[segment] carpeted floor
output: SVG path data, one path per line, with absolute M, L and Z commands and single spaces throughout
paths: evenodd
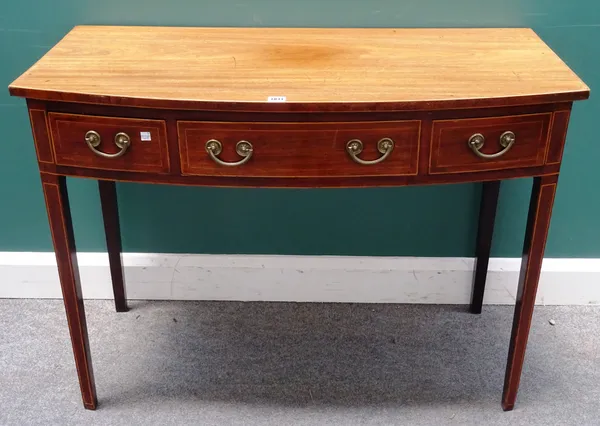
M 448 306 L 203 302 L 132 302 L 130 313 L 116 314 L 110 301 L 88 301 L 86 307 L 100 408 L 93 413 L 82 408 L 62 300 L 0 300 L 0 425 L 331 425 L 600 425 L 600 307 L 537 307 L 516 410 L 503 413 L 500 401 L 513 307 L 486 306 L 481 317 L 466 313 L 464 307 Z

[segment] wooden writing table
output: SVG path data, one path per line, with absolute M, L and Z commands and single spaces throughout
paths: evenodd
M 286 187 L 354 187 L 483 182 L 471 311 L 480 314 L 481 310 L 500 180 L 534 176 L 502 403 L 505 411 L 514 407 L 521 373 L 572 103 L 589 97 L 588 87 L 529 29 L 297 29 L 120 27 L 78 26 L 9 87 L 11 95 L 26 97 L 84 407 L 95 410 L 97 403 L 65 176 L 98 179 L 117 312 L 127 311 L 121 259 L 121 245 L 115 181 L 211 186 Z

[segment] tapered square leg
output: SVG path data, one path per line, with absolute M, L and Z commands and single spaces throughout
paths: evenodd
M 84 306 L 81 289 L 72 224 L 65 177 L 41 173 L 41 175 L 48 216 L 57 263 L 60 281 L 73 350 L 82 396 L 84 407 L 88 409 L 96 409 L 97 399 L 90 352 Z
M 502 406 L 505 411 L 512 410 L 515 404 L 518 389 L 522 370 L 527 342 L 532 318 L 547 236 L 550 223 L 558 176 L 553 175 L 534 178 L 526 230 L 516 301 L 512 332 L 509 349 L 502 401 Z
M 124 274 L 122 264 L 122 248 L 116 189 L 115 182 L 111 181 L 99 180 L 98 182 L 107 247 L 113 290 L 116 312 L 127 312 L 128 308 L 126 298 L 126 291 L 124 281 Z
M 500 181 L 483 182 L 478 229 L 476 245 L 474 278 L 472 295 L 471 299 L 470 312 L 477 314 L 481 314 L 490 254 L 496 213 L 500 187 Z

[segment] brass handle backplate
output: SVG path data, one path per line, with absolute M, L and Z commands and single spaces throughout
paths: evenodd
M 485 137 L 479 133 L 474 134 L 470 137 L 468 141 L 468 145 L 477 156 L 481 158 L 488 159 L 492 159 L 500 157 L 510 150 L 516 141 L 516 137 L 514 133 L 510 131 L 505 131 L 500 137 L 499 143 L 504 149 L 496 153 L 492 154 L 486 154 L 481 152 L 480 150 L 483 146 L 485 141 Z
M 394 141 L 389 138 L 383 138 L 378 141 L 377 146 L 378 151 L 383 155 L 377 159 L 373 160 L 364 160 L 359 158 L 358 156 L 363 150 L 363 144 L 361 140 L 357 139 L 353 139 L 348 141 L 346 145 L 346 150 L 352 159 L 357 163 L 364 165 L 371 165 L 380 163 L 384 160 L 390 155 L 394 148 Z
M 239 166 L 249 161 L 252 156 L 253 152 L 253 147 L 251 143 L 247 141 L 243 140 L 238 141 L 236 145 L 236 152 L 239 156 L 243 157 L 242 160 L 235 162 L 226 162 L 222 160 L 217 157 L 222 151 L 222 146 L 221 142 L 215 139 L 211 139 L 207 141 L 205 147 L 206 151 L 215 162 L 223 166 Z
M 116 158 L 124 155 L 127 150 L 131 144 L 130 136 L 123 132 L 120 132 L 115 135 L 114 142 L 117 147 L 121 149 L 118 153 L 109 154 L 101 151 L 97 149 L 101 142 L 101 138 L 98 132 L 91 130 L 86 133 L 85 137 L 85 141 L 91 150 L 97 155 L 106 158 Z

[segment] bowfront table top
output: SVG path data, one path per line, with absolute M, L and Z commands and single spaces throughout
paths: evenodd
M 84 406 L 95 410 L 97 401 L 65 176 L 86 177 L 98 180 L 116 309 L 127 312 L 115 181 L 128 181 L 185 185 L 274 187 L 353 187 L 471 182 L 483 182 L 475 253 L 476 263 L 470 309 L 474 314 L 481 311 L 501 179 L 534 177 L 502 401 L 503 409 L 510 410 L 515 404 L 573 100 L 587 99 L 590 90 L 531 29 L 344 29 L 188 28 L 77 26 L 9 87 L 10 94 L 26 98 Z
M 324 109 L 369 111 L 373 109 L 424 108 L 528 104 L 542 102 L 583 99 L 588 96 L 589 89 L 531 29 L 362 29 L 180 28 L 80 26 L 75 28 L 36 64 L 11 85 L 11 94 L 57 101 L 62 100 L 150 107 L 164 105 L 180 108 L 231 108 L 257 109 L 271 96 L 285 96 L 289 104 L 321 104 Z

